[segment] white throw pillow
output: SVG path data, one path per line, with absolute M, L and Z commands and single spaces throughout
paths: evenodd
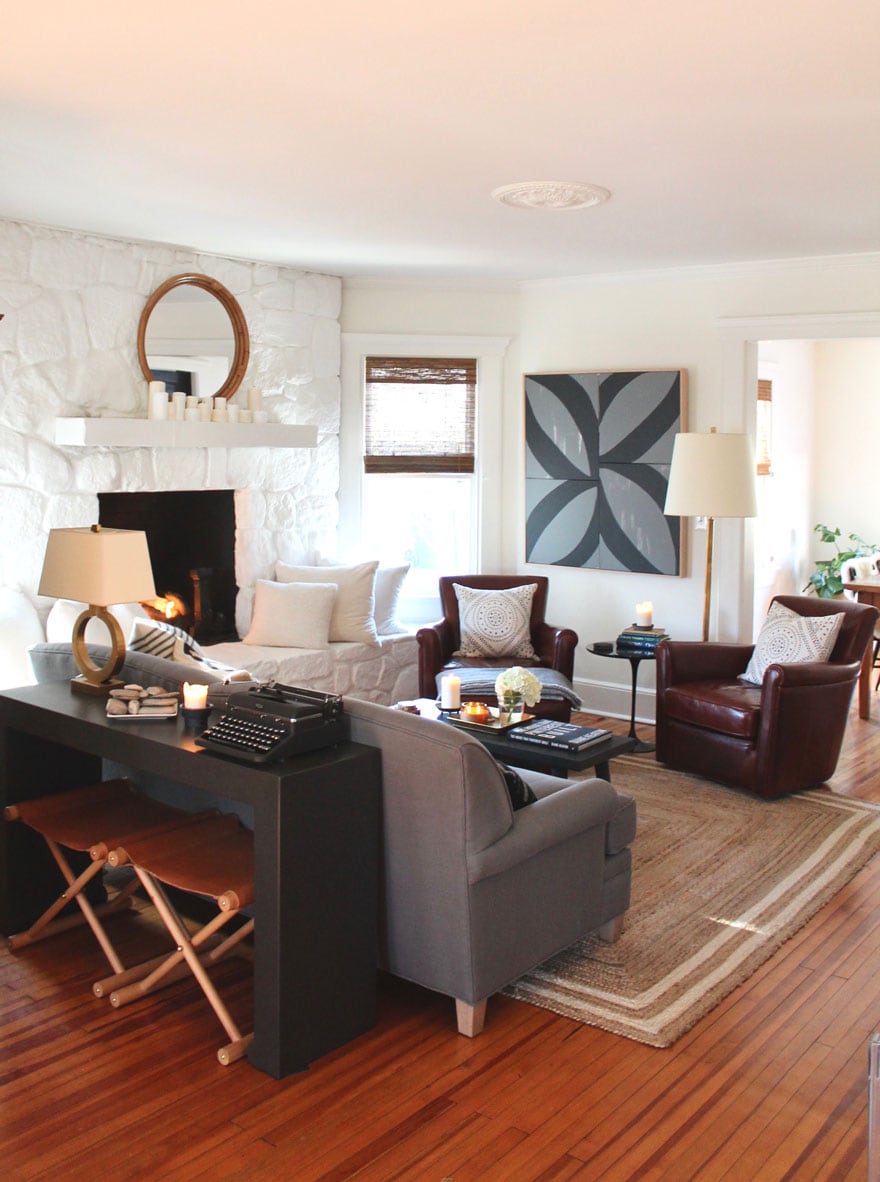
M 844 613 L 815 616 L 803 616 L 775 601 L 771 605 L 757 640 L 751 660 L 740 680 L 754 684 L 761 684 L 766 670 L 770 664 L 793 664 L 827 661 L 832 652 L 844 618 Z
M 458 601 L 461 639 L 457 657 L 517 657 L 523 659 L 535 658 L 536 654 L 530 640 L 530 621 L 532 602 L 537 584 L 528 584 L 504 590 L 477 589 L 453 583 Z
M 267 580 L 256 580 L 251 628 L 242 642 L 253 646 L 286 647 L 305 649 L 324 649 L 328 648 L 330 623 L 337 594 L 336 584 L 330 583 L 276 582 Z
M 374 617 L 374 586 L 378 560 L 351 566 L 290 566 L 280 561 L 276 565 L 276 580 L 282 583 L 332 583 L 337 586 L 337 592 L 330 622 L 329 637 L 330 642 L 355 642 L 378 644 L 378 639 Z
M 410 564 L 394 567 L 379 567 L 375 574 L 374 617 L 376 629 L 379 636 L 390 635 L 403 631 L 396 616 L 400 594 L 406 577 L 410 569 Z

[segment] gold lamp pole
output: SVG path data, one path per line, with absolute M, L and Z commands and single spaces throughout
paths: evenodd
M 671 516 L 707 517 L 707 542 L 702 639 L 708 641 L 710 612 L 714 537 L 714 518 L 719 517 L 751 517 L 757 514 L 754 449 L 750 437 L 743 434 L 718 433 L 713 426 L 708 434 L 682 433 L 675 436 L 664 514 Z

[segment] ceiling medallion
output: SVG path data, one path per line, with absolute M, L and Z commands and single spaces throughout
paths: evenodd
M 610 191 L 600 186 L 582 182 L 554 181 L 527 181 L 502 186 L 492 191 L 491 196 L 500 203 L 522 209 L 549 211 L 580 209 L 600 204 L 610 199 Z

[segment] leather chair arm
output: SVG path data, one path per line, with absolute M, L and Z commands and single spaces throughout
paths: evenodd
M 421 697 L 435 698 L 437 693 L 436 676 L 452 656 L 454 642 L 451 625 L 446 619 L 419 629 L 416 634 L 418 646 L 419 678 L 419 693 Z
M 809 662 L 796 664 L 771 664 L 765 672 L 762 688 L 762 708 L 765 700 L 769 695 L 783 692 L 787 689 L 823 688 L 827 686 L 855 682 L 861 669 L 859 663 L 839 664 L 831 664 L 824 662 Z
M 712 680 L 734 679 L 745 672 L 754 649 L 752 645 L 705 642 L 663 641 L 657 646 L 657 689 L 679 683 Z
M 532 629 L 531 640 L 541 664 L 558 671 L 571 681 L 573 676 L 574 656 L 579 639 L 577 633 L 568 628 L 558 628 L 543 622 Z

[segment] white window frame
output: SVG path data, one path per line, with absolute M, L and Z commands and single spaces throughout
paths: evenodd
M 339 510 L 337 534 L 339 554 L 343 559 L 360 552 L 364 468 L 364 382 L 365 360 L 368 356 L 431 357 L 473 357 L 477 360 L 476 449 L 472 502 L 471 571 L 477 573 L 498 568 L 501 558 L 502 460 L 502 416 L 504 357 L 511 338 L 478 336 L 363 333 L 342 333 Z

